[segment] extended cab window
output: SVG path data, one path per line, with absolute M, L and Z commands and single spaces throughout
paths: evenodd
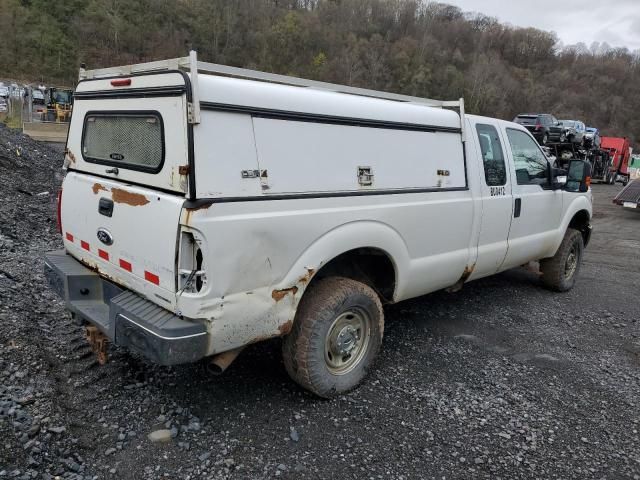
M 84 159 L 88 162 L 108 165 L 155 173 L 161 170 L 164 159 L 164 142 L 162 118 L 158 112 L 91 112 L 86 114 L 82 142 L 82 152 Z
M 478 124 L 476 128 L 478 135 L 483 161 L 485 176 L 485 181 L 488 186 L 502 186 L 506 184 L 506 167 L 502 149 L 497 130 L 492 125 Z
M 537 142 L 526 133 L 519 130 L 507 129 L 507 135 L 511 148 L 515 165 L 517 183 L 520 185 L 527 185 L 531 184 L 540 185 L 546 185 L 548 182 L 548 172 L 549 165 L 546 158 L 538 146 Z

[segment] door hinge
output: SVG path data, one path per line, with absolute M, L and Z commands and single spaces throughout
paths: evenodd
M 190 170 L 189 165 L 182 165 L 178 167 L 178 171 L 179 175 L 188 175 Z

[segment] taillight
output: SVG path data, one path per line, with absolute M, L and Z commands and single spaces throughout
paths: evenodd
M 181 294 L 182 292 L 196 294 L 201 292 L 206 285 L 207 281 L 206 272 L 206 267 L 201 246 L 201 241 L 194 233 L 181 231 L 178 264 L 178 289 Z
M 591 184 L 591 177 L 589 176 L 585 178 L 585 184 L 587 188 L 589 188 Z
M 57 203 L 56 207 L 57 215 L 56 223 L 57 225 L 57 229 L 59 233 L 62 233 L 61 214 L 61 206 L 63 189 L 60 189 L 57 194 Z
M 539 123 L 537 123 L 536 126 L 537 127 L 534 129 L 539 130 L 542 128 L 542 125 Z

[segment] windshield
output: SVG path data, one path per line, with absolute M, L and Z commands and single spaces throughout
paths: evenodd
M 71 103 L 71 93 L 69 92 L 61 91 L 57 91 L 53 93 L 53 99 L 54 99 L 56 103 L 62 103 L 64 104 Z

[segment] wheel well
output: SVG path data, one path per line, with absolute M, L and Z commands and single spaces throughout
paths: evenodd
M 575 214 L 570 222 L 569 227 L 580 231 L 583 237 L 584 242 L 585 247 L 589 241 L 589 232 L 590 218 L 589 213 L 585 210 L 580 210 Z
M 342 276 L 363 282 L 375 290 L 385 303 L 392 303 L 396 280 L 396 274 L 394 264 L 386 252 L 376 248 L 359 248 L 344 253 L 334 258 L 325 265 L 314 275 L 312 283 L 318 279 L 330 276 Z

